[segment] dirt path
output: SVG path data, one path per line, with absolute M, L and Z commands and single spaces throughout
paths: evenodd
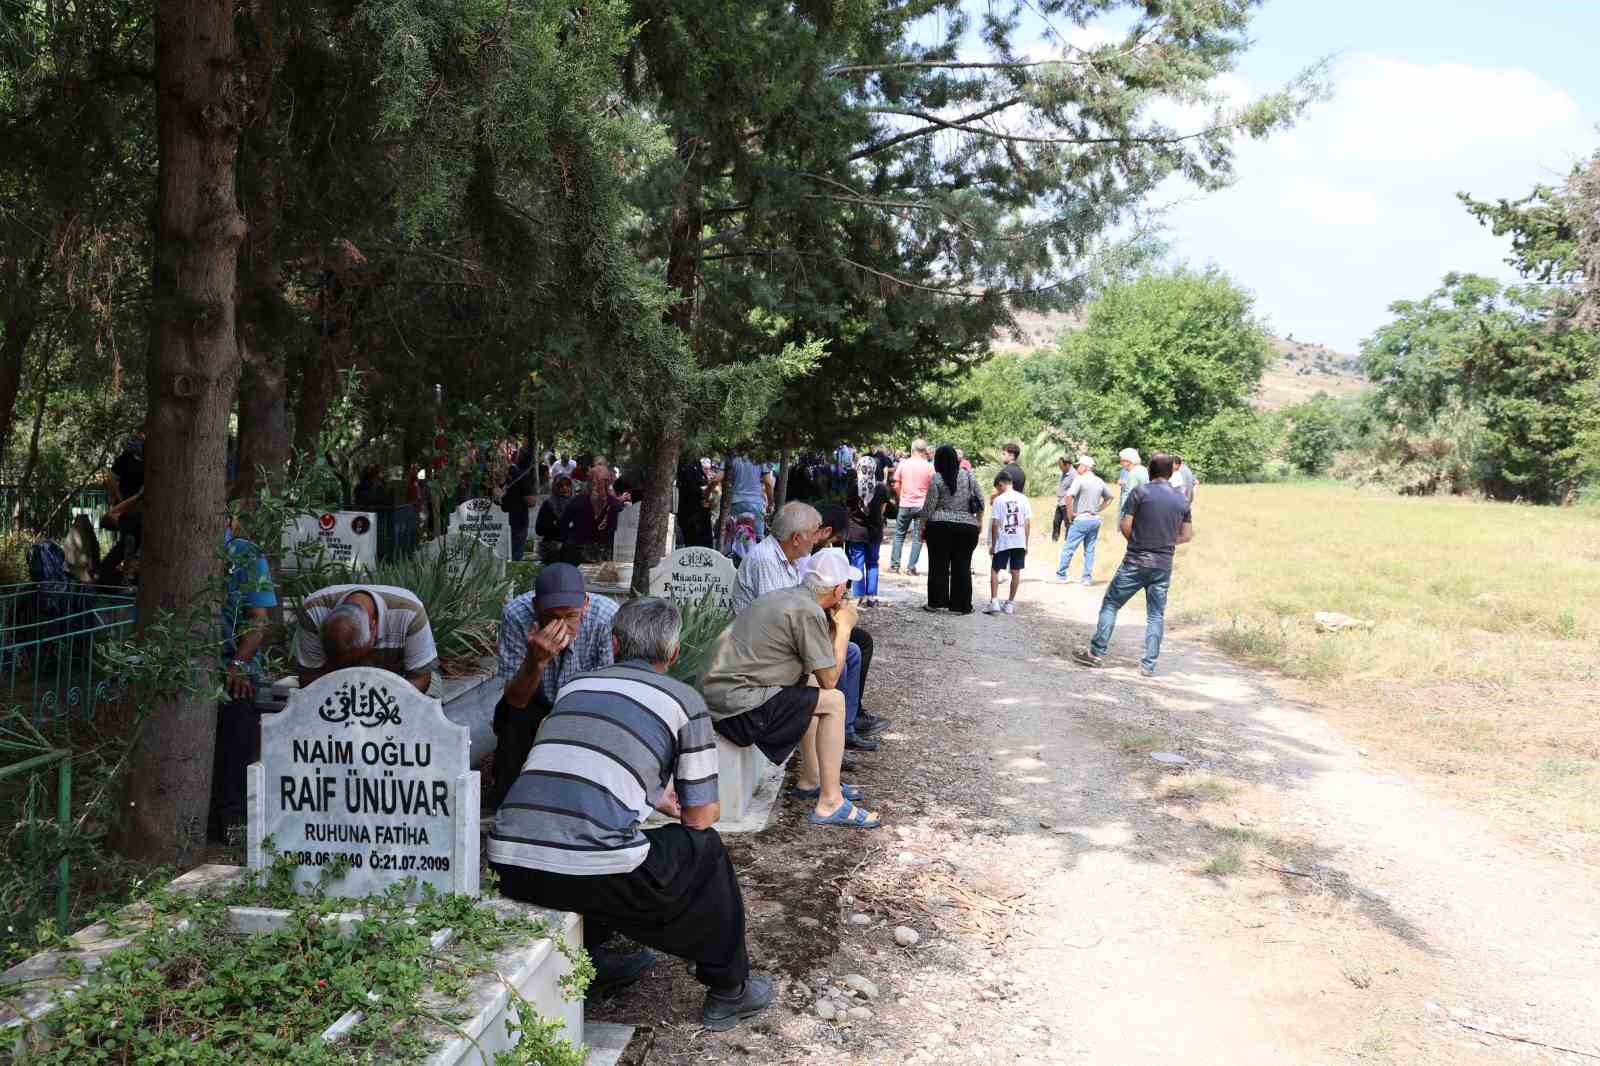
M 1595 869 L 1536 853 L 1354 748 L 1309 706 L 1278 696 L 1261 676 L 1202 647 L 1169 640 L 1157 680 L 1138 678 L 1133 653 L 1142 634 L 1142 599 L 1125 610 L 1109 668 L 1093 673 L 1066 658 L 1085 639 L 1102 590 L 1028 581 L 1015 617 L 925 615 L 913 580 L 894 579 L 899 604 L 863 614 L 879 645 L 868 706 L 897 720 L 882 751 L 866 757 L 857 778 L 890 827 L 861 835 L 805 829 L 789 806 L 763 835 L 738 844 L 757 964 L 782 976 L 784 1004 L 759 1024 L 716 1038 L 691 1025 L 699 993 L 677 967 L 661 967 L 635 991 L 592 1012 L 635 1022 L 668 1017 L 650 1061 L 1108 1063 L 1576 1063 L 1600 1059 L 1600 886 Z M 873 1016 L 840 1024 L 819 1018 L 817 1001 L 866 1006 Z M 879 994 L 851 999 L 841 977 L 863 975 Z M 1188 765 L 1164 767 L 1151 752 L 1181 754 Z M 896 925 L 917 931 L 914 947 L 896 944 Z M 1181 559 L 1173 605 L 1182 603 Z

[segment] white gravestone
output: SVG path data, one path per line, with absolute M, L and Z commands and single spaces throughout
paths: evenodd
M 376 515 L 369 512 L 340 512 L 296 516 L 295 522 L 284 525 L 282 569 L 289 572 L 317 564 L 319 555 L 322 562 L 363 569 L 369 572 L 376 566 L 377 528 Z
M 479 894 L 479 774 L 469 768 L 469 729 L 446 720 L 440 702 L 419 692 L 400 676 L 369 667 L 355 667 L 328 674 L 292 694 L 284 710 L 261 720 L 261 760 L 249 767 L 248 863 L 257 870 L 271 865 L 265 842 L 296 863 L 295 885 L 317 881 L 322 870 L 343 858 L 350 868 L 327 888 L 329 896 L 352 897 L 380 893 L 408 878 L 415 878 L 414 894 L 427 884 L 441 892 Z
M 449 527 L 450 532 L 471 534 L 491 547 L 501 559 L 509 560 L 511 555 L 511 531 L 509 517 L 492 499 L 478 498 L 465 501 L 454 511 Z
M 698 602 L 708 594 L 713 595 L 717 604 L 731 612 L 733 607 L 733 594 L 736 572 L 732 561 L 715 550 L 701 547 L 686 547 L 670 553 L 651 572 L 649 588 L 652 595 L 663 596 L 682 603 Z
M 641 507 L 631 504 L 623 507 L 618 517 L 613 546 L 613 560 L 619 567 L 623 565 L 632 565 L 635 559 Z
M 421 550 L 426 559 L 435 560 L 443 553 L 448 573 L 452 580 L 459 580 L 463 574 L 471 570 L 482 570 L 491 573 L 495 580 L 504 580 L 507 560 L 500 557 L 494 549 L 472 534 L 451 532 L 424 545 Z

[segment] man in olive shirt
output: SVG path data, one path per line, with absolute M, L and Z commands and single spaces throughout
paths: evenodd
M 1108 586 L 1101 607 L 1097 626 L 1088 648 L 1077 651 L 1074 657 L 1083 665 L 1101 667 L 1114 631 L 1118 611 L 1140 588 L 1146 592 L 1147 620 L 1144 655 L 1139 663 L 1141 676 L 1153 676 L 1164 632 L 1164 614 L 1171 578 L 1175 546 L 1191 541 L 1193 529 L 1189 500 L 1169 482 L 1174 466 L 1171 455 L 1156 452 L 1149 461 L 1150 481 L 1133 489 L 1123 500 L 1121 530 L 1128 542 L 1125 558 Z
M 816 801 L 807 819 L 815 825 L 874 828 L 880 824 L 877 815 L 854 806 L 860 791 L 839 781 L 844 747 L 845 697 L 839 686 L 845 675 L 846 654 L 857 613 L 856 603 L 845 598 L 849 581 L 861 578 L 842 550 L 828 547 L 811 556 L 800 584 L 768 592 L 755 599 L 718 638 L 699 684 L 718 734 L 739 746 L 756 746 L 772 761 L 782 765 L 798 746 L 802 759 L 795 795 Z

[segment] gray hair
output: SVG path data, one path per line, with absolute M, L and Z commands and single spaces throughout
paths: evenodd
M 1119 460 L 1127 461 L 1138 465 L 1141 461 L 1141 455 L 1137 448 L 1130 447 L 1122 449 L 1119 453 Z
M 786 541 L 798 533 L 820 528 L 823 519 L 815 507 L 802 501 L 791 501 L 779 510 L 772 521 L 771 528 L 772 535 L 780 542 Z
M 352 650 L 370 647 L 375 642 L 370 617 L 365 609 L 356 604 L 342 603 L 331 610 L 320 624 L 319 634 L 324 654 L 328 660 L 343 658 Z
M 923 438 L 918 438 L 912 442 L 912 450 L 914 454 L 926 455 L 930 451 L 927 443 Z
M 659 597 L 641 597 L 629 601 L 618 610 L 612 621 L 612 632 L 617 641 L 616 656 L 618 661 L 643 660 L 652 663 L 665 663 L 671 661 L 679 645 L 682 626 L 682 615 L 678 607 L 669 600 Z

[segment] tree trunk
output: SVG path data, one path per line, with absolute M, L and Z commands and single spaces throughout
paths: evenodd
M 350 365 L 354 344 L 353 323 L 359 287 L 363 284 L 366 261 L 361 252 L 350 242 L 340 239 L 334 241 L 324 250 L 319 298 L 318 346 L 310 355 L 301 377 L 300 390 L 296 407 L 293 445 L 296 455 L 315 459 L 321 430 L 338 390 L 340 368 Z
M 35 324 L 35 311 L 30 303 L 18 307 L 5 321 L 3 335 L 0 335 L 0 463 L 4 462 L 14 423 L 16 403 L 20 390 L 24 358 Z
M 145 521 L 137 615 L 142 629 L 166 617 L 193 635 L 194 683 L 172 691 L 150 690 L 140 694 L 145 713 L 130 753 L 128 795 L 116 840 L 121 853 L 143 861 L 185 864 L 204 841 L 217 710 L 204 686 L 216 680 L 216 662 L 210 646 L 220 605 L 221 540 L 228 413 L 239 369 L 235 316 L 237 253 L 245 228 L 234 197 L 239 132 L 236 40 L 233 0 L 157 0 L 156 59 L 158 170 L 152 332 L 147 382 Z
M 28 452 L 17 496 L 17 512 L 12 516 L 16 527 L 33 529 L 43 532 L 40 515 L 27 513 L 32 501 L 33 489 L 32 482 L 38 466 L 40 436 L 48 404 L 50 388 L 49 362 L 41 359 L 38 376 L 39 395 L 30 435 Z
M 788 485 L 791 467 L 791 448 L 785 444 L 780 450 L 780 463 L 775 492 L 774 512 L 783 507 L 787 500 Z
M 649 571 L 663 558 L 673 482 L 684 441 L 682 414 L 666 418 L 653 432 L 640 435 L 651 458 L 641 506 L 632 588 L 641 595 L 648 591 Z M 694 160 L 693 143 L 680 138 L 679 158 L 685 161 L 685 173 L 677 188 L 673 206 L 667 272 L 668 285 L 678 296 L 667 317 L 681 333 L 688 345 L 693 349 L 693 327 L 698 268 L 698 244 L 701 227 L 700 190 Z
M 719 499 L 719 505 L 716 523 L 715 536 L 720 548 L 722 532 L 731 514 L 731 496 L 733 465 L 736 455 L 734 451 L 730 450 L 724 455 L 723 470 L 723 477 Z

